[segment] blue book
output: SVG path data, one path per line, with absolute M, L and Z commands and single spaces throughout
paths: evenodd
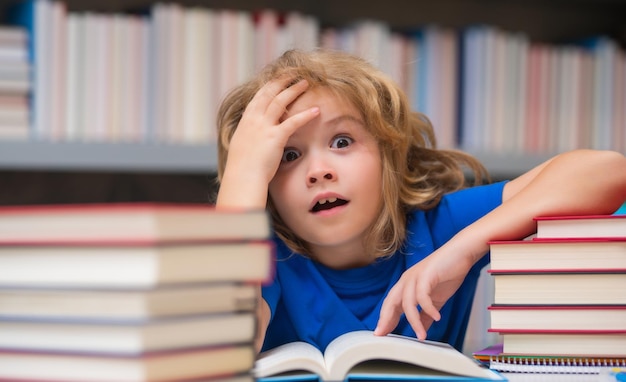
M 347 333 L 337 338 L 330 343 L 323 354 L 314 346 L 304 342 L 289 343 L 263 353 L 259 357 L 255 365 L 254 372 L 258 382 L 308 381 L 507 381 L 502 375 L 481 365 L 476 361 L 460 352 L 448 344 L 431 341 L 423 341 L 399 335 L 375 336 L 373 332 L 364 330 Z

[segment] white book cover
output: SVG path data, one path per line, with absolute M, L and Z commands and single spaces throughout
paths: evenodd
M 85 50 L 84 39 L 84 18 L 81 14 L 70 13 L 67 17 L 67 48 L 66 52 L 67 74 L 66 78 L 65 127 L 64 135 L 66 140 L 73 141 L 80 139 L 80 131 L 83 125 L 82 116 L 83 105 L 82 107 L 83 97 L 81 94 L 83 79 Z
M 183 51 L 184 47 L 184 10 L 182 6 L 178 4 L 173 3 L 168 5 L 167 18 L 168 19 L 166 31 L 166 55 L 167 63 L 165 96 L 165 106 L 167 110 L 167 115 L 165 131 L 165 143 L 181 143 L 183 132 L 182 118 L 183 102 L 183 86 L 184 55 Z
M 53 34 L 51 33 L 52 15 L 52 3 L 47 0 L 40 0 L 35 2 L 34 13 L 34 64 L 35 68 L 32 106 L 33 108 L 32 137 L 37 140 L 47 139 L 50 128 L 50 117 L 49 110 L 50 100 L 49 98 L 51 58 L 50 50 Z
M 150 21 L 150 55 L 149 59 L 150 71 L 148 94 L 150 98 L 149 103 L 148 141 L 158 142 L 162 142 L 166 141 L 166 132 L 168 117 L 167 98 L 166 100 L 167 88 L 168 59 L 167 38 L 167 6 L 161 3 L 157 3 L 152 6 Z
M 215 46 L 215 34 L 216 12 L 210 9 L 197 7 L 185 10 L 184 28 L 185 32 L 184 36 L 183 105 L 182 123 L 183 127 L 182 142 L 194 144 L 206 143 L 210 141 L 211 128 L 214 124 L 214 110 L 217 102 L 212 95 L 214 91 L 214 63 L 213 58 Z
M 237 59 L 236 63 L 237 73 L 236 72 L 237 83 L 240 84 L 248 80 L 253 76 L 255 68 L 254 61 L 254 41 L 255 37 L 254 22 L 250 12 L 244 11 L 238 11 L 236 16 L 237 34 L 236 48 L 237 52 Z
M 594 114 L 593 123 L 592 148 L 601 149 L 610 149 L 613 132 L 613 102 L 612 97 L 613 93 L 615 56 L 618 49 L 616 42 L 605 37 L 598 37 L 595 42 L 593 48 L 595 60 L 594 69 Z
M 626 52 L 622 49 L 618 49 L 615 54 L 614 73 L 613 104 L 613 127 L 612 148 L 614 150 L 622 152 L 626 152 L 626 112 L 625 108 L 626 104 Z
M 390 39 L 390 51 L 389 55 L 390 59 L 390 70 L 389 75 L 401 88 L 409 97 L 409 82 L 408 80 L 409 70 L 412 66 L 409 57 L 409 37 L 399 33 L 392 33 Z
M 307 51 L 311 50 L 317 47 L 319 43 L 318 38 L 320 28 L 318 20 L 314 17 L 294 11 L 286 12 L 285 19 L 285 28 L 287 31 L 287 49 L 299 49 Z
M 559 73 L 560 69 L 560 65 L 559 62 L 561 59 L 559 52 L 561 46 L 551 46 L 549 50 L 548 59 L 549 72 L 548 81 L 547 119 L 545 127 L 547 131 L 543 134 L 546 138 L 545 148 L 543 152 L 555 152 L 558 138 L 556 134 L 558 123 L 558 107 L 561 94 L 559 90 L 561 81 Z
M 277 11 L 272 9 L 263 9 L 256 14 L 255 33 L 255 71 L 260 69 L 276 58 L 276 52 L 278 51 L 279 19 L 279 15 Z
M 111 141 L 111 102 L 112 80 L 112 16 L 104 14 L 98 14 L 91 19 L 93 23 L 94 42 L 93 51 L 94 57 L 92 62 L 94 79 L 93 81 L 94 87 L 92 90 L 93 110 L 93 114 L 87 114 L 88 122 L 87 129 L 93 129 L 93 135 L 90 134 L 96 141 L 103 142 Z
M 516 33 L 513 37 L 513 41 L 515 46 L 513 62 L 516 68 L 517 76 L 515 76 L 515 85 L 516 91 L 514 96 L 515 100 L 514 116 L 512 116 L 512 123 L 515 127 L 513 136 L 508 141 L 507 148 L 519 153 L 523 153 L 526 121 L 527 116 L 526 109 L 528 86 L 528 59 L 530 44 L 529 37 L 522 33 Z
M 61 1 L 56 1 L 51 3 L 50 29 L 49 46 L 50 61 L 49 92 L 49 123 L 48 138 L 53 141 L 64 140 L 65 114 L 67 62 L 66 49 L 67 51 L 67 11 L 65 3 Z
M 539 63 L 539 78 L 538 82 L 540 87 L 539 89 L 538 114 L 537 138 L 536 140 L 537 144 L 536 151 L 540 153 L 548 152 L 548 138 L 547 133 L 549 130 L 550 123 L 549 119 L 550 99 L 550 79 L 552 76 L 550 62 L 553 48 L 550 46 L 544 46 L 540 52 Z
M 137 49 L 137 60 L 136 69 L 137 73 L 136 77 L 139 85 L 137 86 L 139 107 L 137 116 L 138 132 L 138 139 L 145 142 L 151 140 L 152 136 L 152 131 L 151 126 L 152 120 L 151 89 L 151 81 L 154 70 L 154 66 L 152 63 L 152 46 L 153 42 L 152 25 L 148 17 L 140 17 L 134 26 L 137 31 L 137 39 L 136 43 Z
M 219 104 L 230 90 L 238 84 L 237 71 L 237 56 L 238 52 L 237 45 L 238 18 L 237 11 L 228 9 L 219 10 L 218 17 L 218 43 L 217 58 L 219 62 L 216 73 L 217 87 L 218 91 L 217 96 Z M 259 34 L 264 34 L 259 30 L 257 30 L 257 40 Z M 256 55 L 261 54 L 261 51 L 255 51 Z M 259 57 L 255 55 L 255 62 Z M 261 49 L 257 45 L 255 49 Z M 266 24 L 270 21 L 264 21 Z

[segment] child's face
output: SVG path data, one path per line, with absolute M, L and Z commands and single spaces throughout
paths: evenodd
M 284 221 L 297 235 L 308 243 L 313 257 L 325 264 L 340 266 L 353 266 L 369 262 L 363 250 L 363 235 L 381 211 L 382 197 L 382 167 L 379 147 L 375 139 L 366 129 L 360 113 L 352 104 L 336 96 L 326 88 L 313 88 L 302 95 L 289 107 L 288 116 L 315 106 L 320 107 L 320 115 L 297 130 L 288 141 L 281 164 L 269 187 L 270 195 L 278 212 Z

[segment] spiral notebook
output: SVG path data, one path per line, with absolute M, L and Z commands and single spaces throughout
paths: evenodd
M 579 356 L 547 356 L 543 355 L 539 356 L 509 354 L 503 353 L 503 348 L 502 344 L 496 344 L 479 351 L 473 353 L 473 357 L 482 364 L 497 372 L 514 373 L 553 374 L 599 374 L 604 372 L 610 368 L 619 367 L 623 368 L 626 367 L 626 355 L 623 357 L 601 357 L 595 356 L 591 357 Z

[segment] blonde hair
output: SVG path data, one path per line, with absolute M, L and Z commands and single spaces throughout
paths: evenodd
M 365 244 L 373 257 L 390 256 L 400 249 L 406 237 L 406 221 L 408 212 L 414 209 L 426 210 L 436 206 L 444 194 L 467 186 L 465 170 L 472 170 L 475 185 L 481 183 L 485 179 L 489 179 L 487 171 L 479 161 L 470 155 L 456 150 L 437 150 L 433 127 L 427 117 L 420 113 L 412 112 L 405 94 L 389 77 L 362 58 L 342 52 L 318 49 L 310 52 L 294 50 L 288 51 L 266 67 L 253 79 L 232 90 L 223 101 L 218 112 L 218 181 L 222 178 L 231 138 L 247 105 L 262 86 L 271 80 L 286 74 L 292 76 L 295 80 L 306 79 L 311 87 L 325 87 L 352 103 L 361 113 L 367 129 L 379 143 L 382 166 L 382 209 L 377 220 L 372 225 Z M 307 254 L 307 245 L 287 227 L 268 198 L 268 206 L 277 235 L 296 253 Z

